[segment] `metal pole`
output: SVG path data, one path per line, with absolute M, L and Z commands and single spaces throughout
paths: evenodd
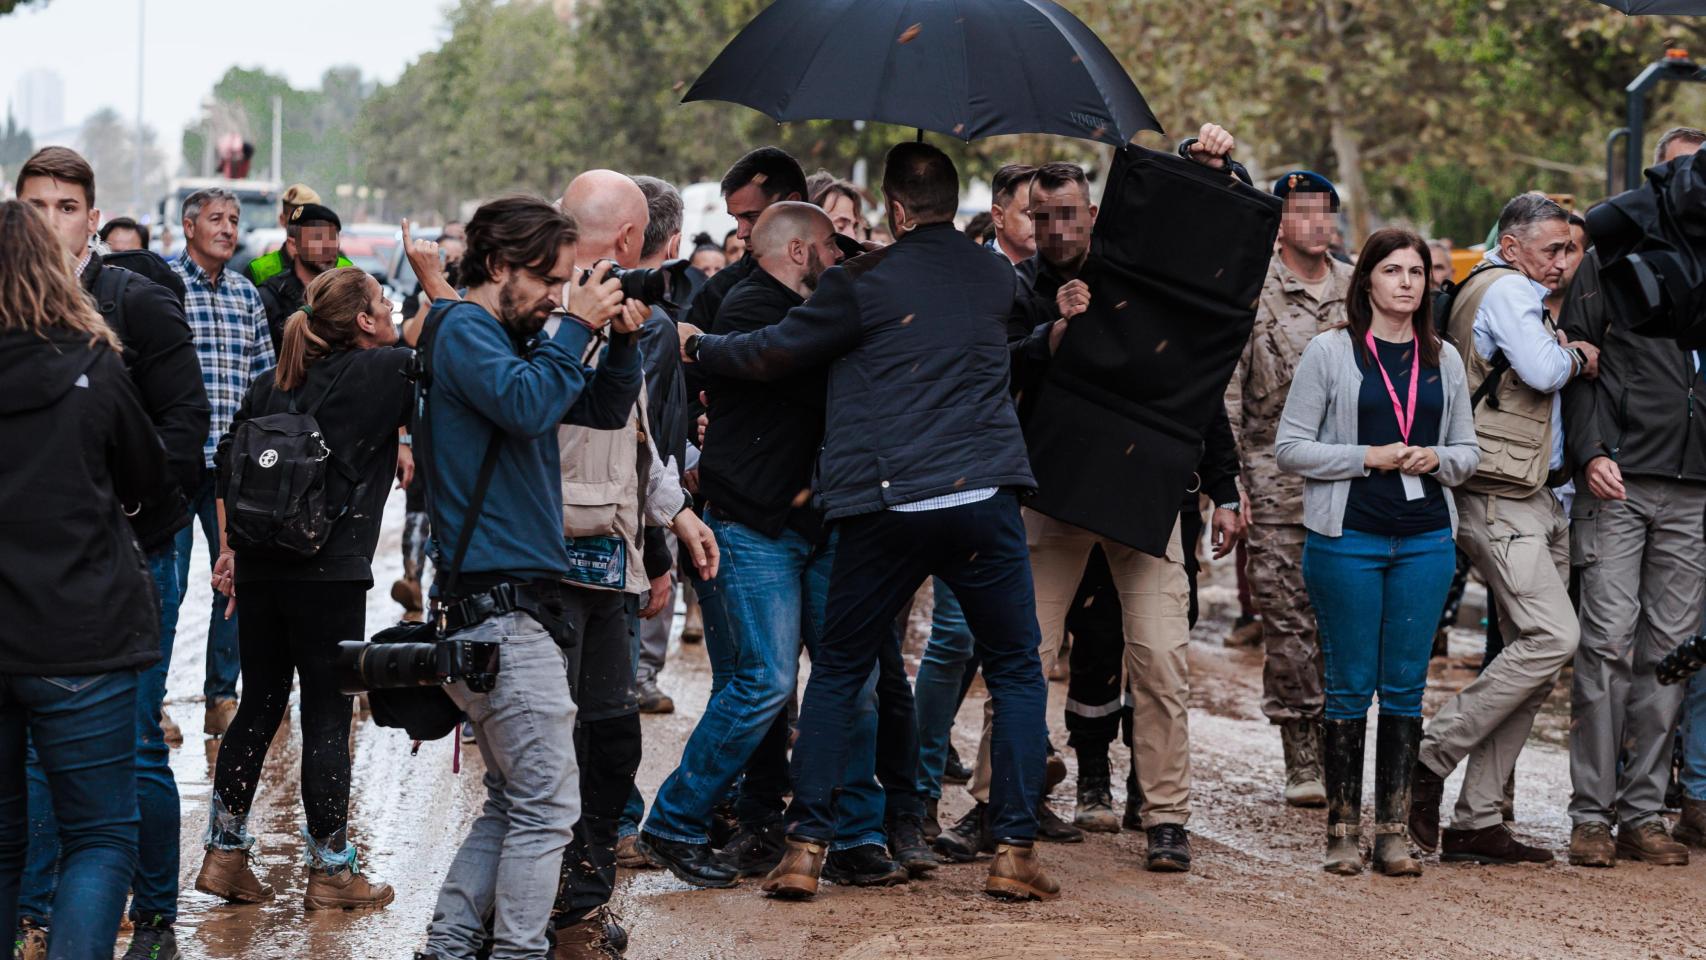
M 133 195 L 132 212 L 139 220 L 143 218 L 145 209 L 143 194 L 143 155 L 145 142 L 143 124 L 144 86 L 144 64 L 145 48 L 144 37 L 146 0 L 138 0 L 138 27 L 135 142 L 133 149 Z
M 271 179 L 276 182 L 282 180 L 282 97 L 275 95 L 272 99 L 272 108 Z

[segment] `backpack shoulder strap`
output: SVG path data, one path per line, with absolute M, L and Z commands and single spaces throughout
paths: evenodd
M 501 452 L 504 434 L 495 428 L 488 441 L 478 476 L 459 532 L 449 568 L 445 572 L 445 585 L 440 598 L 454 597 L 460 571 Z M 430 391 L 432 376 L 432 352 L 438 329 L 448 311 L 447 309 L 430 311 L 422 326 L 416 345 L 417 389 Z M 426 430 L 423 437 L 428 454 L 423 460 L 423 467 L 432 462 L 434 452 L 432 417 L 424 417 Z M 436 484 L 429 470 L 425 487 L 430 505 Z
M 103 264 L 96 280 L 94 292 L 100 314 L 122 341 L 128 332 L 124 309 L 124 300 L 133 275 L 129 270 Z

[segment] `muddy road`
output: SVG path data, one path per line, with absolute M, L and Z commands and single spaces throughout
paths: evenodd
M 946 866 L 928 880 L 876 892 L 832 887 L 808 904 L 769 902 L 750 881 L 728 892 L 695 890 L 658 870 L 623 874 L 614 905 L 631 931 L 630 959 L 759 960 L 805 958 L 1084 958 L 1409 960 L 1413 958 L 1636 960 L 1706 956 L 1706 855 L 1683 869 L 1626 863 L 1600 871 L 1567 867 L 1482 867 L 1428 862 L 1424 877 L 1412 880 L 1330 877 L 1319 870 L 1324 813 L 1283 807 L 1279 736 L 1259 715 L 1260 653 L 1221 646 L 1233 602 L 1228 568 L 1205 570 L 1204 612 L 1192 647 L 1195 870 L 1187 875 L 1155 875 L 1142 870 L 1142 836 L 1124 833 L 1041 850 L 1063 885 L 1063 897 L 1050 904 L 1006 905 L 980 895 L 985 865 Z M 449 740 L 424 745 L 416 756 L 401 733 L 357 722 L 351 831 L 368 871 L 396 887 L 396 903 L 373 914 L 304 914 L 298 787 L 299 739 L 288 721 L 275 741 L 249 827 L 260 839 L 260 871 L 278 894 L 265 906 L 231 906 L 195 891 L 216 741 L 203 737 L 201 691 L 209 594 L 200 542 L 169 683 L 167 711 L 183 726 L 187 743 L 172 753 L 184 806 L 180 943 L 186 958 L 404 959 L 423 944 L 438 884 L 481 800 L 479 756 L 465 753 L 456 775 Z M 1567 684 L 1561 684 L 1518 768 L 1518 830 L 1561 855 L 1567 843 Z M 674 649 L 660 682 L 678 705 L 674 715 L 643 718 L 647 749 L 639 780 L 648 799 L 672 765 L 708 694 L 709 670 L 702 645 Z M 400 568 L 401 495 L 389 502 L 368 621 L 376 629 L 397 615 L 387 590 Z M 1473 676 L 1480 638 L 1466 629 L 1455 638 L 1452 658 L 1436 660 L 1427 709 Z M 982 693 L 980 685 L 964 705 L 955 736 L 963 755 L 972 754 Z M 944 823 L 971 806 L 962 788 L 950 787 L 941 807 Z M 1052 798 L 1057 813 L 1071 817 L 1071 778 Z M 1051 716 L 1058 731 L 1064 684 L 1051 684 Z

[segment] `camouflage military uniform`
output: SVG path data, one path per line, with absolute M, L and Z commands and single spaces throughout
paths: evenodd
M 1344 300 L 1353 268 L 1329 258 L 1330 273 L 1322 303 L 1275 254 L 1261 294 L 1251 338 L 1241 356 L 1228 389 L 1226 407 L 1239 448 L 1241 474 L 1250 503 L 1247 575 L 1254 604 L 1262 618 L 1265 651 L 1263 713 L 1273 722 L 1320 717 L 1324 701 L 1320 647 L 1302 571 L 1302 554 L 1306 533 L 1303 523 L 1303 479 L 1280 471 L 1275 459 L 1275 434 L 1297 363 L 1311 338 L 1344 320 Z

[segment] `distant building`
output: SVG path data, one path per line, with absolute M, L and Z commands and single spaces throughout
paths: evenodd
M 52 69 L 38 68 L 24 72 L 19 78 L 13 103 L 13 109 L 20 125 L 39 139 L 51 132 L 61 131 L 66 127 L 64 102 L 65 96 L 64 82 L 60 74 Z

